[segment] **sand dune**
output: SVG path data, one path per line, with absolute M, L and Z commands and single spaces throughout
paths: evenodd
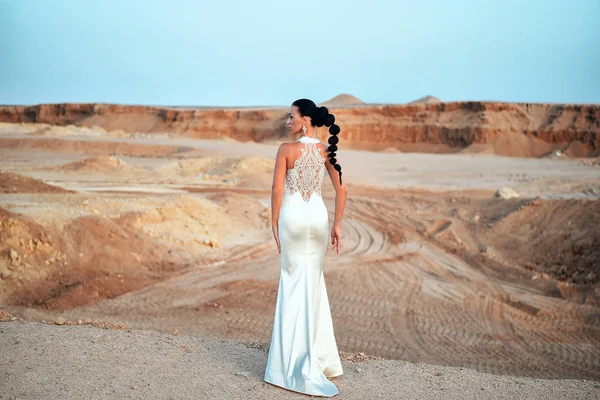
M 331 107 L 335 107 L 351 105 L 357 105 L 366 104 L 361 100 L 354 96 L 349 94 L 341 94 L 330 99 L 325 102 L 318 104 L 321 106 Z
M 214 157 L 192 158 L 182 160 L 168 164 L 160 168 L 160 172 L 167 175 L 174 174 L 186 176 L 202 174 L 209 177 L 217 176 L 226 178 L 239 177 L 242 175 L 268 173 L 272 172 L 274 165 L 273 160 L 254 156 L 255 157 L 237 158 Z
M 408 103 L 409 104 L 430 104 L 441 103 L 441 100 L 434 96 L 428 95 Z
M 48 184 L 43 181 L 13 173 L 0 171 L 0 193 L 68 193 L 71 191 L 59 187 Z
M 116 157 L 108 156 L 97 157 L 85 158 L 81 160 L 72 162 L 67 164 L 52 168 L 61 171 L 74 171 L 85 172 L 102 173 L 125 172 L 135 172 L 136 169 Z

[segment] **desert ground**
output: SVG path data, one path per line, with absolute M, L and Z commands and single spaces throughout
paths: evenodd
M 544 156 L 523 155 L 520 141 L 473 145 L 460 151 L 404 152 L 395 147 L 376 150 L 342 149 L 338 156 L 350 192 L 342 226 L 342 255 L 326 255 L 325 275 L 337 342 L 352 376 L 336 383 L 342 388 L 359 376 L 353 355 L 364 354 L 367 373 L 375 376 L 379 367 L 391 371 L 415 363 L 423 374 L 460 368 L 475 376 L 495 373 L 500 380 L 530 379 L 528 385 L 544 385 L 542 379 L 600 380 L 600 168 L 597 158 L 552 150 Z M 59 126 L 36 123 L 0 123 L 0 308 L 18 320 L 1 324 L 0 340 L 16 351 L 13 340 L 26 343 L 40 335 L 63 335 L 53 330 L 85 330 L 87 336 L 101 335 L 88 326 L 104 321 L 138 330 L 158 340 L 165 337 L 201 343 L 225 343 L 258 352 L 259 363 L 265 363 L 277 292 L 279 260 L 270 227 L 270 191 L 274 155 L 282 137 L 258 141 L 229 138 L 201 139 L 179 135 L 136 133 L 92 127 Z M 332 217 L 334 193 L 327 181 L 322 194 Z M 598 386 L 574 386 L 584 398 L 598 394 Z M 249 377 L 253 385 L 261 383 L 260 368 L 255 366 Z M 19 396 L 18 386 L 13 379 L 11 396 Z M 529 398 L 545 396 L 535 391 Z M 58 321 L 66 326 L 46 325 Z
M 299 394 L 266 384 L 263 379 L 267 356 L 265 349 L 258 343 L 244 343 L 219 339 L 157 333 L 153 331 L 133 329 L 113 324 L 101 323 L 57 326 L 18 321 L 0 323 L 0 369 L 0 399 L 222 399 L 295 399 L 318 398 Z M 597 381 L 560 379 L 550 380 L 481 373 L 467 368 L 447 367 L 392 360 L 381 360 L 366 356 L 341 354 L 345 374 L 333 379 L 340 392 L 338 399 L 406 399 L 410 400 L 439 399 L 459 400 L 464 399 L 597 399 L 600 387 Z

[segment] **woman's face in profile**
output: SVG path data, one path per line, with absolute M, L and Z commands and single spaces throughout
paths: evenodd
M 287 127 L 291 136 L 302 133 L 303 118 L 300 114 L 297 106 L 291 106 L 289 110 L 288 117 L 286 124 Z

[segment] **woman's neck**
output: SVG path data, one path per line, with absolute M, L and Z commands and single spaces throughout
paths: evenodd
M 298 139 L 304 136 L 311 138 L 316 138 L 316 132 L 314 128 L 315 127 L 307 127 L 307 131 L 305 133 L 301 133 L 297 138 Z

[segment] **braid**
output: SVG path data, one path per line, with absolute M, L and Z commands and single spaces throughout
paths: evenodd
M 329 110 L 325 107 L 318 107 L 314 113 L 316 121 L 313 116 L 313 120 L 318 127 L 325 125 L 325 126 L 329 127 L 329 132 L 331 135 L 328 140 L 329 145 L 328 150 L 329 152 L 328 157 L 335 170 L 339 172 L 340 186 L 342 183 L 342 175 L 341 166 L 337 163 L 336 154 L 338 149 L 337 145 L 339 141 L 339 137 L 337 136 L 340 132 L 340 127 L 335 124 L 335 116 L 329 113 Z
M 336 159 L 336 152 L 338 149 L 337 145 L 339 141 L 338 135 L 340 132 L 340 127 L 335 124 L 335 116 L 329 113 L 328 107 L 319 107 L 315 105 L 315 103 L 307 99 L 300 99 L 295 101 L 292 105 L 297 106 L 302 116 L 310 116 L 312 121 L 312 125 L 319 127 L 325 126 L 329 127 L 329 132 L 331 135 L 328 140 L 329 146 L 327 150 L 330 163 L 332 164 L 335 170 L 339 172 L 340 186 L 342 183 L 342 170 Z
M 329 128 L 329 132 L 332 136 L 328 139 L 329 147 L 328 147 L 330 162 L 334 167 L 335 170 L 339 172 L 340 186 L 342 183 L 342 175 L 341 166 L 337 162 L 335 156 L 338 149 L 337 144 L 339 141 L 338 135 L 340 132 L 340 127 L 332 122 L 331 126 Z M 331 118 L 334 122 L 334 117 L 332 114 L 328 114 L 333 118 Z

